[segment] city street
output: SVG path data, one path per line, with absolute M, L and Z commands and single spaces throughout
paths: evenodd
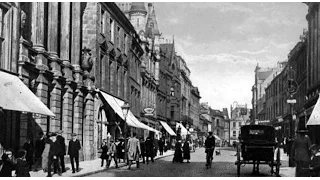
M 205 157 L 204 148 L 198 148 L 195 153 L 191 153 L 191 159 L 190 163 L 186 163 L 186 160 L 183 164 L 177 163 L 172 163 L 173 156 L 169 156 L 158 160 L 148 165 L 142 163 L 139 169 L 137 169 L 135 164 L 131 166 L 131 170 L 127 170 L 128 166 L 117 169 L 113 168 L 109 169 L 104 172 L 93 174 L 86 177 L 130 177 L 128 176 L 137 177 L 213 177 L 237 177 L 236 171 L 235 160 L 236 160 L 235 151 L 231 150 L 232 149 L 221 150 L 221 156 L 214 155 L 213 165 L 211 169 L 206 169 L 205 164 Z M 269 166 L 265 165 L 260 166 L 260 175 L 252 175 L 252 165 L 247 165 L 241 168 L 241 177 L 248 177 L 259 176 L 266 177 L 270 176 L 270 170 Z

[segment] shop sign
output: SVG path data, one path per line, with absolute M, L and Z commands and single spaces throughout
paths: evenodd
M 148 108 L 150 107 L 144 109 L 145 115 L 146 116 L 153 116 L 154 109 L 152 108 Z

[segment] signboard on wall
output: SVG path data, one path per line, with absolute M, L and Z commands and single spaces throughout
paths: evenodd
M 148 107 L 144 109 L 145 115 L 146 116 L 153 116 L 154 114 L 153 115 L 154 109 L 152 108 Z

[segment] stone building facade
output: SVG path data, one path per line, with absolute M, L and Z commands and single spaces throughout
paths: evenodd
M 54 118 L 27 113 L 3 110 L 1 121 L 1 134 L 0 142 L 2 147 L 16 150 L 22 146 L 28 136 L 35 142 L 38 132 L 55 132 L 63 129 L 63 134 L 67 141 L 71 139 L 71 133 L 76 133 L 83 147 L 81 159 L 88 160 L 98 157 L 98 150 L 101 139 L 106 137 L 108 132 L 114 137 L 118 137 L 122 134 L 119 129 L 123 130 L 124 122 L 115 112 L 111 106 L 102 96 L 100 92 L 106 93 L 113 97 L 130 103 L 130 109 L 136 118 L 140 119 L 140 100 L 142 95 L 140 71 L 142 62 L 141 57 L 145 53 L 139 36 L 130 22 L 115 3 L 49 2 L 30 2 L 25 3 L 1 3 L 1 17 L 6 21 L 1 21 L 1 71 L 7 71 L 19 76 L 22 80 L 47 107 L 55 114 Z M 128 131 L 133 130 L 128 127 Z

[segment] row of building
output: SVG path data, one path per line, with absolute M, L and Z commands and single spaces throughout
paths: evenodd
M 70 138 L 72 133 L 78 134 L 78 139 L 82 142 L 83 150 L 80 159 L 87 160 L 97 158 L 102 139 L 107 138 L 109 134 L 116 139 L 126 133 L 137 132 L 140 137 L 160 135 L 168 139 L 180 132 L 177 124 L 186 128 L 196 137 L 200 134 L 208 132 L 208 126 L 200 117 L 200 92 L 192 83 L 190 79 L 190 71 L 184 59 L 176 53 L 174 41 L 163 38 L 158 26 L 153 3 L 121 3 L 103 2 L 99 3 L 87 2 L 23 2 L 8 3 L 2 2 L 0 6 L 0 71 L 7 77 L 15 76 L 19 78 L 24 84 L 54 115 L 48 116 L 36 112 L 46 112 L 38 109 L 30 110 L 33 102 L 23 101 L 23 87 L 12 86 L 12 92 L 21 91 L 11 97 L 21 101 L 10 101 L 16 105 L 10 109 L 7 104 L 0 103 L 0 141 L 0 151 L 7 149 L 18 150 L 25 142 L 26 138 L 30 138 L 35 141 L 39 132 L 55 132 L 62 129 L 67 142 Z M 126 119 L 122 114 L 121 106 L 127 101 L 130 106 L 130 111 Z M 125 122 L 129 125 L 127 132 L 123 132 Z M 20 110 L 15 107 L 23 107 L 26 111 Z
M 259 123 L 272 125 L 277 128 L 279 138 L 290 137 L 294 135 L 296 128 L 306 126 L 312 112 L 320 110 L 314 107 L 319 97 L 320 83 L 319 73 L 320 69 L 319 58 L 319 49 L 318 45 L 320 41 L 318 37 L 320 33 L 318 19 L 319 21 L 319 3 L 305 3 L 309 7 L 306 18 L 308 22 L 308 30 L 304 30 L 302 35 L 300 36 L 300 40 L 289 53 L 287 61 L 279 62 L 276 68 L 272 68 L 264 69 L 257 66 L 255 70 L 255 83 L 252 88 L 253 95 L 252 104 L 253 108 L 252 123 Z M 317 143 L 320 141 L 316 137 L 319 129 L 315 125 L 316 130 L 309 127 L 309 134 L 313 142 Z

